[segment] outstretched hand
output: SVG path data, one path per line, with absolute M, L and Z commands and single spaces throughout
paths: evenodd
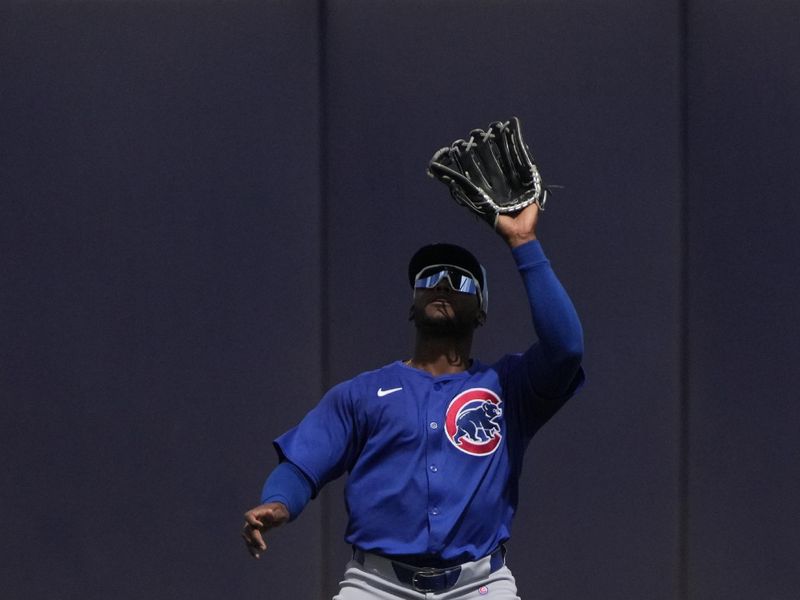
M 540 210 L 538 204 L 534 203 L 520 211 L 511 215 L 499 214 L 495 224 L 495 230 L 508 244 L 512 248 L 536 239 L 536 230 Z
M 270 502 L 258 506 L 248 511 L 244 515 L 245 523 L 241 534 L 251 555 L 256 559 L 260 558 L 260 553 L 267 549 L 262 533 L 288 522 L 290 515 L 286 506 L 279 502 Z

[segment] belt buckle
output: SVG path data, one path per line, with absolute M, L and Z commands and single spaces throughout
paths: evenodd
M 429 593 L 434 592 L 438 589 L 436 587 L 430 588 L 424 588 L 419 585 L 417 581 L 418 576 L 430 579 L 441 576 L 443 574 L 440 570 L 432 568 L 425 568 L 414 572 L 410 583 L 415 590 L 421 593 Z

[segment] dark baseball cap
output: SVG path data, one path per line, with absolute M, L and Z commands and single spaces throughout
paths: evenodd
M 469 272 L 478 282 L 482 290 L 486 289 L 485 271 L 475 256 L 470 252 L 462 247 L 453 244 L 443 243 L 435 243 L 421 247 L 412 257 L 409 263 L 408 272 L 409 284 L 413 289 L 416 275 L 426 267 L 440 264 L 457 266 Z

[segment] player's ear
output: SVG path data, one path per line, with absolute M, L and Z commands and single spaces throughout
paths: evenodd
M 475 324 L 476 328 L 484 325 L 486 320 L 487 316 L 485 311 L 481 310 L 477 316 L 475 320 Z

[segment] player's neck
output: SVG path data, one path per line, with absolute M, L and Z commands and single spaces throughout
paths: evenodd
M 432 338 L 419 334 L 416 339 L 413 357 L 405 363 L 409 366 L 426 371 L 436 376 L 461 372 L 469 368 L 471 361 L 470 356 L 472 341 L 472 336 L 454 339 L 450 338 Z

